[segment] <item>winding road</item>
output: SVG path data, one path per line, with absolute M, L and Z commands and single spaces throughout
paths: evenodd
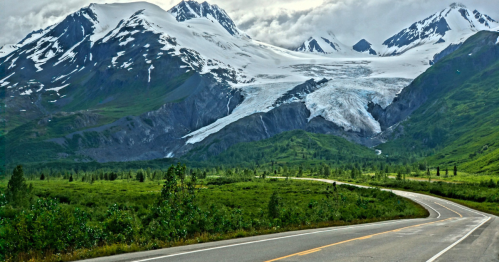
M 446 200 L 421 194 L 392 190 L 396 194 L 411 199 L 428 209 L 430 213 L 429 218 L 396 220 L 376 223 L 296 231 L 206 243 L 105 257 L 86 260 L 98 262 L 119 261 L 150 262 L 171 261 L 199 261 L 208 262 L 231 261 L 350 261 L 474 261 L 499 261 L 499 221 L 498 217 L 477 211 Z M 330 183 L 335 181 L 322 179 L 308 179 Z

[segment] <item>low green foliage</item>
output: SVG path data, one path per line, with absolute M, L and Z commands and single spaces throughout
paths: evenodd
M 187 170 L 185 166 L 176 165 L 169 168 L 166 172 L 160 170 L 160 179 L 153 179 L 154 170 L 137 171 L 145 174 L 145 182 L 136 181 L 131 173 L 114 180 L 101 180 L 101 174 L 87 174 L 83 176 L 76 176 L 74 182 L 61 178 L 27 180 L 33 187 L 36 198 L 30 207 L 13 206 L 2 194 L 0 198 L 0 215 L 3 219 L 0 225 L 0 247 L 7 260 L 27 260 L 31 258 L 41 258 L 48 254 L 65 254 L 125 244 L 135 249 L 165 246 L 194 239 L 202 235 L 217 236 L 228 234 L 243 236 L 250 232 L 276 230 L 283 228 L 305 228 L 315 225 L 334 225 L 320 223 L 355 223 L 359 221 L 375 221 L 398 218 L 421 217 L 427 214 L 423 208 L 408 200 L 378 189 L 368 189 L 346 186 L 333 187 L 323 183 L 303 181 L 280 180 L 273 178 L 256 178 L 253 173 L 246 169 L 227 171 L 220 177 L 212 177 L 199 181 L 192 170 Z M 0 190 L 5 190 L 6 181 L 1 181 Z
M 224 152 L 216 156 L 210 157 L 206 162 L 207 165 L 222 165 L 250 167 L 267 165 L 269 163 L 293 165 L 298 166 L 302 164 L 313 165 L 318 165 L 323 162 L 342 163 L 351 163 L 357 161 L 368 161 L 372 162 L 383 161 L 395 161 L 395 159 L 386 159 L 377 155 L 372 149 L 353 143 L 343 138 L 331 135 L 317 134 L 306 132 L 301 129 L 282 133 L 268 139 L 255 142 L 240 143 L 233 146 Z M 184 158 L 193 161 L 197 161 L 200 155 L 204 155 L 204 148 L 196 148 L 187 154 Z

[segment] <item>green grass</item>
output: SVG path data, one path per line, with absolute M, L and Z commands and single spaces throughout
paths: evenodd
M 32 184 L 35 189 L 36 197 L 52 199 L 57 198 L 61 203 L 81 208 L 89 212 L 96 221 L 100 221 L 104 219 L 105 212 L 111 204 L 118 203 L 127 206 L 139 212 L 144 210 L 149 205 L 155 204 L 163 186 L 163 181 L 153 181 L 147 180 L 141 183 L 133 179 L 112 181 L 98 180 L 91 184 L 86 182 L 77 181 L 71 182 L 59 178 L 46 180 L 27 180 L 28 184 Z M 311 201 L 317 201 L 326 198 L 328 185 L 323 183 L 311 181 L 288 181 L 269 179 L 265 180 L 257 179 L 251 182 L 240 182 L 221 185 L 211 185 L 207 183 L 214 179 L 209 178 L 201 181 L 198 194 L 198 204 L 203 208 L 209 208 L 212 204 L 233 208 L 242 209 L 244 214 L 250 216 L 266 210 L 268 201 L 274 191 L 278 191 L 283 200 L 295 206 L 306 208 Z M 3 178 L 0 182 L 0 191 L 5 191 L 7 184 L 7 180 Z M 350 191 L 343 188 L 339 192 L 347 193 Z M 376 202 L 375 198 L 365 198 L 369 201 Z M 357 200 L 355 196 L 352 196 L 352 201 Z
M 17 232 L 15 226 L 24 225 L 28 230 L 36 230 L 26 235 L 20 235 L 14 239 L 4 234 L 0 239 L 0 243 L 7 241 L 16 241 L 17 245 L 7 245 L 10 250 L 16 250 L 8 260 L 24 260 L 65 261 L 180 245 L 293 230 L 329 226 L 353 224 L 404 218 L 426 217 L 428 213 L 424 208 L 411 201 L 393 194 L 375 189 L 366 189 L 349 186 L 338 186 L 337 191 L 329 184 L 311 181 L 300 181 L 269 179 L 253 179 L 253 181 L 239 182 L 237 176 L 229 179 L 208 178 L 199 185 L 194 204 L 199 210 L 187 208 L 183 212 L 195 212 L 187 217 L 190 226 L 185 226 L 189 233 L 186 238 L 163 239 L 158 236 L 158 222 L 164 219 L 173 224 L 180 222 L 165 218 L 156 221 L 156 207 L 165 208 L 157 203 L 164 181 L 147 181 L 142 183 L 124 180 L 85 182 L 69 182 L 65 180 L 52 178 L 48 181 L 27 180 L 33 186 L 36 197 L 43 198 L 57 198 L 60 203 L 57 207 L 53 202 L 48 209 L 36 204 L 20 213 L 21 209 L 13 209 L 8 206 L 0 206 L 0 215 L 5 219 L 0 228 L 0 232 Z M 61 240 L 59 233 L 44 229 L 45 226 L 66 228 L 75 219 L 85 224 L 78 224 L 78 228 L 86 227 L 85 232 L 93 232 L 86 238 L 96 239 L 89 242 L 83 237 L 79 243 L 85 243 L 84 248 L 68 249 L 42 249 L 32 250 L 22 249 L 27 242 L 38 241 L 30 239 L 45 235 L 45 241 Z M 279 200 L 277 217 L 269 217 L 269 198 L 277 192 Z M 5 190 L 7 180 L 0 180 L 0 191 Z M 120 240 L 125 236 L 131 240 Z M 75 236 L 83 236 L 75 231 Z M 61 220 L 59 216 L 69 217 Z M 37 217 L 44 220 L 36 222 Z M 42 246 L 39 241 L 35 246 Z M 112 225 L 125 225 L 117 227 Z
M 489 182 L 491 179 L 495 181 L 499 179 L 499 175 L 495 175 L 487 174 L 476 173 L 458 172 L 458 175 L 456 176 L 453 175 L 451 170 L 449 170 L 449 174 L 446 178 L 443 171 L 440 177 L 435 176 L 436 170 L 432 170 L 432 180 L 437 181 L 451 182 L 455 182 L 462 183 L 460 182 L 468 183 L 472 183 Z M 428 176 L 421 174 L 420 176 L 416 176 L 413 172 L 412 174 L 407 176 L 407 178 L 414 178 L 428 180 Z M 391 175 L 396 175 L 395 173 Z
M 488 183 L 477 183 L 477 178 L 470 178 L 468 175 L 458 174 L 458 177 L 462 176 L 470 180 L 470 182 L 452 182 L 448 177 L 446 182 L 443 180 L 447 178 L 437 177 L 433 173 L 431 179 L 432 183 L 429 183 L 428 177 L 425 176 L 413 177 L 412 181 L 410 176 L 406 176 L 406 180 L 395 180 L 395 174 L 390 173 L 380 174 L 378 171 L 376 176 L 371 173 L 367 173 L 353 179 L 348 175 L 333 175 L 330 179 L 368 186 L 383 188 L 392 188 L 431 195 L 447 199 L 490 214 L 499 215 L 499 195 L 497 194 L 499 186 L 499 177 L 492 178 L 493 184 L 491 185 L 489 180 L 484 179 L 480 181 Z M 318 177 L 307 173 L 305 177 Z

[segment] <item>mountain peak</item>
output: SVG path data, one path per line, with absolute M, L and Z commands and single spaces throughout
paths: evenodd
M 399 55 L 413 48 L 425 43 L 436 44 L 447 42 L 454 43 L 462 42 L 462 38 L 467 37 L 479 31 L 486 30 L 490 30 L 495 27 L 499 26 L 499 23 L 487 15 L 481 13 L 476 10 L 472 11 L 464 5 L 460 3 L 452 3 L 449 7 L 422 20 L 414 23 L 409 27 L 396 34 L 384 42 L 385 50 L 381 52 L 384 55 Z
M 467 9 L 467 8 L 464 4 L 456 2 L 452 3 L 448 6 L 452 9 L 458 9 L 462 8 Z
M 293 51 L 303 52 L 316 53 L 321 53 L 325 54 L 336 53 L 343 51 L 342 45 L 336 38 L 334 34 L 329 30 L 326 35 L 317 35 L 309 37 L 308 39 L 297 48 Z
M 368 53 L 372 55 L 377 55 L 377 52 L 373 49 L 372 48 L 372 44 L 367 41 L 368 40 L 362 39 L 359 42 L 353 46 L 353 50 L 363 53 Z
M 169 10 L 168 12 L 174 16 L 178 22 L 183 22 L 191 19 L 204 17 L 212 21 L 216 20 L 219 24 L 223 27 L 232 35 L 241 35 L 235 24 L 226 12 L 221 8 L 216 5 L 211 5 L 205 1 L 201 3 L 191 0 L 184 0 Z

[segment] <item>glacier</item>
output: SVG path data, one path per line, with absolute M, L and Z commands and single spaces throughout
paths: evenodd
M 105 63 L 106 67 L 118 69 L 133 77 L 139 70 L 147 76 L 146 86 L 156 78 L 155 60 L 167 55 L 180 57 L 183 63 L 179 67 L 187 72 L 194 71 L 202 75 L 209 75 L 221 84 L 228 85 L 231 89 L 240 91 L 245 99 L 231 112 L 227 107 L 227 115 L 205 126 L 184 135 L 187 144 L 198 143 L 232 123 L 253 114 L 267 112 L 278 106 L 277 101 L 296 86 L 312 79 L 328 79 L 327 83 L 299 99 L 310 112 L 310 118 L 321 117 L 341 127 L 346 131 L 376 134 L 381 132 L 380 125 L 367 110 L 368 103 L 372 102 L 384 107 L 388 106 L 402 89 L 410 84 L 412 80 L 429 68 L 434 55 L 445 49 L 448 44 L 459 43 L 479 30 L 491 28 L 478 22 L 482 15 L 477 13 L 466 22 L 459 10 L 465 8 L 461 6 L 450 7 L 402 31 L 380 46 L 373 45 L 374 50 L 381 50 L 381 56 L 373 55 L 368 52 L 358 52 L 338 42 L 332 32 L 314 36 L 305 41 L 299 52 L 275 46 L 253 39 L 238 29 L 222 8 L 205 3 L 199 4 L 193 1 L 186 1 L 168 11 L 146 2 L 111 4 L 92 4 L 71 15 L 90 27 L 79 28 L 77 38 L 70 47 L 63 48 L 60 43 L 67 34 L 66 30 L 58 37 L 45 35 L 58 25 L 47 28 L 31 35 L 21 42 L 3 49 L 0 53 L 0 64 L 9 62 L 7 74 L 0 82 L 2 87 L 10 84 L 6 80 L 15 75 L 19 57 L 26 54 L 41 75 L 44 68 L 64 65 L 68 71 L 52 77 L 51 82 L 39 83 L 39 92 L 55 91 L 60 98 L 64 96 L 73 76 L 85 68 L 86 60 Z M 130 66 L 136 62 L 128 57 L 127 48 L 138 45 L 141 34 L 151 33 L 156 36 L 155 41 L 141 46 L 141 59 L 145 59 L 147 67 Z M 119 43 L 119 52 L 112 52 L 112 59 L 100 62 L 98 55 L 92 52 L 93 48 L 109 41 Z M 424 31 L 443 19 L 451 30 Z M 161 45 L 161 53 L 147 54 L 148 48 L 157 44 Z M 21 87 L 14 91 L 23 96 L 38 95 Z M 32 49 L 21 51 L 27 43 L 36 43 Z M 85 61 L 78 61 L 75 56 L 84 51 Z M 412 38 L 407 44 L 399 39 Z M 476 23 L 471 27 L 469 20 Z M 494 26 L 496 21 L 489 21 Z

